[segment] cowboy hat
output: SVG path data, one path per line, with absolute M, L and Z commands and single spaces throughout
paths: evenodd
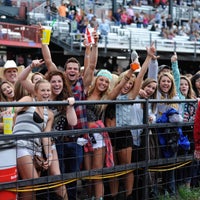
M 3 67 L 0 67 L 0 77 L 2 77 L 3 79 L 5 71 L 8 69 L 17 69 L 18 73 L 18 74 L 22 72 L 24 68 L 24 66 L 20 65 L 22 66 L 17 66 L 14 60 L 7 60 Z

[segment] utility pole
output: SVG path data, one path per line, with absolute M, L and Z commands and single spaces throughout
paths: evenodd
M 117 9 L 117 4 L 116 0 L 112 0 L 112 14 L 115 13 L 116 13 Z
M 168 12 L 172 17 L 173 20 L 173 0 L 169 0 L 169 8 Z

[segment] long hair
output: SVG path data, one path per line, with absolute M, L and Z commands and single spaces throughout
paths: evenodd
M 192 86 L 191 82 L 189 78 L 185 76 L 181 76 L 180 79 L 186 80 L 188 84 L 189 87 L 188 92 L 186 98 L 187 99 L 194 99 L 195 98 L 195 94 L 193 89 Z
M 56 96 L 57 97 L 53 100 L 57 101 L 60 101 L 67 100 L 68 97 L 72 97 L 73 95 L 70 84 L 68 82 L 66 79 L 64 72 L 60 71 L 51 71 L 46 77 L 46 79 L 50 82 L 53 76 L 60 76 L 63 82 L 63 88 L 60 94 Z M 66 107 L 62 106 L 59 106 L 59 110 L 61 110 Z
M 97 83 L 98 78 L 100 78 L 100 75 L 99 77 L 95 77 L 92 84 L 89 89 L 88 92 L 87 97 L 90 97 L 94 91 L 96 86 L 96 81 Z M 109 85 L 107 89 L 106 91 L 105 89 L 105 91 L 101 93 L 101 96 L 100 100 L 106 100 L 109 92 L 110 92 L 110 89 L 111 85 L 109 81 Z M 97 112 L 101 113 L 105 110 L 106 106 L 107 105 L 102 104 L 98 104 L 97 106 L 96 104 L 96 108 Z
M 198 96 L 200 95 L 197 89 L 195 84 L 197 79 L 199 79 L 200 77 L 200 73 L 196 73 L 193 77 L 192 75 L 191 81 L 192 87 L 195 93 L 196 97 L 200 97 Z
M 5 80 L 1 82 L 0 85 L 0 101 L 3 102 L 7 102 L 8 100 L 6 96 L 4 94 L 2 90 L 2 85 L 6 83 L 11 86 L 9 87 L 12 87 L 14 92 L 14 88 L 13 84 L 8 81 Z M 13 101 L 15 98 L 16 97 L 13 97 Z
M 141 90 L 142 89 L 143 89 L 148 85 L 151 83 L 156 83 L 156 88 L 153 94 L 151 94 L 153 95 L 148 98 L 151 99 L 156 99 L 157 97 L 157 81 L 156 80 L 151 78 L 146 78 L 148 79 L 145 79 L 143 83 L 142 84 Z M 156 110 L 156 106 L 157 104 L 156 103 L 152 103 L 151 106 L 152 111 L 155 112 Z
M 176 89 L 175 82 L 173 77 L 172 74 L 168 73 L 170 72 L 164 72 L 166 73 L 161 73 L 160 77 L 159 75 L 158 84 L 158 90 L 160 91 L 161 95 L 161 99 L 173 99 L 176 95 L 177 94 Z M 171 83 L 171 87 L 167 95 L 167 98 L 161 90 L 160 87 L 160 83 L 163 76 L 164 78 L 164 76 L 168 77 L 170 79 Z M 179 105 L 176 103 L 165 103 L 176 109 L 178 109 Z
M 164 96 L 164 95 L 160 88 L 160 83 L 162 78 L 165 76 L 169 78 L 171 82 L 171 87 L 167 95 L 168 99 L 173 99 L 176 95 L 176 91 L 175 82 L 173 77 L 172 74 L 171 74 L 167 72 L 164 73 L 163 73 L 159 76 L 158 83 L 158 89 L 161 93 L 164 98 L 167 98 L 165 97 Z
M 29 95 L 28 91 L 24 88 L 19 80 L 17 80 L 14 86 L 15 101 L 16 100 L 17 101 L 22 98 L 22 97 L 27 96 Z

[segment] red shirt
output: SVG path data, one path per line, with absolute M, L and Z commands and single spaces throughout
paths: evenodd
M 198 106 L 196 111 L 194 123 L 194 127 L 193 134 L 194 138 L 195 150 L 200 151 L 200 102 L 198 102 Z

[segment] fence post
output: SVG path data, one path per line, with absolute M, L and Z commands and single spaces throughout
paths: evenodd
M 144 199 L 147 200 L 148 200 L 148 181 L 149 183 L 148 178 L 149 180 L 148 173 L 148 169 L 149 155 L 148 153 L 149 149 L 149 131 L 148 127 L 144 129 L 145 141 L 145 166 L 144 170 L 145 176 L 144 185 L 145 183 L 145 188 Z M 148 124 L 148 106 L 149 102 L 148 99 L 147 99 L 144 104 L 143 121 L 144 124 Z

